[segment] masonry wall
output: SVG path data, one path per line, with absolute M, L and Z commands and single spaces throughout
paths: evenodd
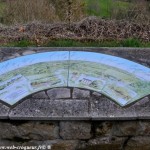
M 10 121 L 0 121 L 0 146 L 8 145 L 23 146 L 44 146 L 43 149 L 48 149 L 50 145 L 52 150 L 150 150 L 150 122 L 148 121 L 90 121 Z
M 139 115 L 144 115 L 148 117 L 148 114 L 150 98 L 148 96 L 142 99 L 131 107 L 127 108 L 123 108 L 118 105 L 108 98 L 101 94 L 96 92 L 84 89 L 74 88 L 55 88 L 36 93 L 32 95 L 25 99 L 15 106 L 11 107 L 9 111 L 9 118 L 5 120 L 0 120 L 0 146 L 8 145 L 23 146 L 45 146 L 41 149 L 48 149 L 50 146 L 52 150 L 142 150 L 150 150 L 150 121 L 143 118 Z M 143 113 L 141 113 L 145 110 L 148 110 Z
M 150 150 L 150 94 L 129 107 L 121 107 L 110 99 L 102 94 L 90 90 L 73 87 L 61 87 L 59 88 L 49 89 L 30 95 L 11 107 L 0 101 L 0 149 L 4 149 L 1 146 L 42 146 L 41 149 L 64 150 Z M 100 48 L 98 49 L 79 49 L 86 51 L 94 51 L 117 56 L 137 62 L 150 68 L 150 49 L 118 49 Z M 10 59 L 25 55 L 41 52 L 57 50 L 67 50 L 64 48 L 59 49 L 47 48 L 0 48 L 0 62 Z M 77 49 L 68 49 L 72 51 Z

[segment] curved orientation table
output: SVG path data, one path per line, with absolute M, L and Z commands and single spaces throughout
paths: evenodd
M 56 51 L 54 52 L 46 52 L 27 55 L 8 60 L 0 63 L 0 100 L 1 100 L 10 105 L 13 105 L 25 97 L 34 93 L 51 88 L 58 87 L 74 87 L 83 88 L 99 92 L 103 94 L 119 104 L 121 106 L 125 106 L 142 98 L 150 94 L 150 68 L 146 67 L 134 62 L 121 58 L 114 56 L 93 52 L 73 51 Z

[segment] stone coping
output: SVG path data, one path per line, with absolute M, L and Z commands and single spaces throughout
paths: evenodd
M 9 105 L 2 102 L 0 104 L 0 119 L 23 120 L 129 120 L 146 119 L 150 119 L 150 96 L 145 97 L 138 102 L 130 106 L 122 108 L 107 97 L 99 93 L 92 91 L 84 89 L 76 88 L 71 88 L 64 87 L 60 88 L 56 88 L 50 89 L 33 94 L 23 99 L 13 106 L 9 106 Z M 0 48 L 0 62 L 22 56 L 40 52 L 57 51 L 64 51 L 68 50 L 73 51 L 87 51 L 98 52 L 115 56 L 118 56 L 132 61 L 137 62 L 145 66 L 150 67 L 150 58 L 149 60 L 150 53 L 150 49 L 146 48 L 86 48 Z

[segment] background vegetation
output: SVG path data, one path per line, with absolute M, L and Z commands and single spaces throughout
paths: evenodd
M 150 23 L 150 2 L 147 0 L 0 0 L 0 45 L 5 46 L 5 45 L 24 46 L 36 46 L 40 45 L 45 46 L 108 46 L 130 46 L 141 47 L 139 46 L 149 47 L 150 40 L 149 37 L 150 31 L 149 27 Z M 44 26 L 39 26 L 38 22 L 46 25 Z M 51 24 L 51 27 L 47 28 L 47 24 Z M 97 17 L 97 18 L 92 19 L 91 15 Z M 29 26 L 33 26 L 32 30 L 28 28 Z M 43 42 L 46 38 L 47 42 Z M 33 34 L 28 34 L 31 32 Z
M 144 21 L 149 22 L 150 16 L 150 2 L 146 0 L 81 0 L 27 0 L 0 0 L 0 23 L 8 24 L 25 23 L 29 22 L 30 21 L 35 21 L 35 20 L 49 23 L 60 22 L 72 22 L 79 21 L 85 17 L 90 16 L 98 16 L 102 18 L 109 19 L 115 19 L 120 20 L 125 19 L 129 21 L 137 21 L 139 22 Z

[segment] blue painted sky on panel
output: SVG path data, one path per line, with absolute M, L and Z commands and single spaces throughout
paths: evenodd
M 69 59 L 68 51 L 63 51 L 59 52 L 50 52 L 40 53 L 29 55 L 24 56 L 13 59 L 0 63 L 0 75 L 1 75 L 10 71 L 23 67 L 34 64 L 42 62 L 58 61 L 67 60 Z
M 150 68 L 144 66 L 134 62 L 121 58 L 114 56 L 103 54 L 91 52 L 83 52 L 77 51 L 74 51 L 70 52 L 70 59 L 73 60 L 78 60 L 89 61 L 104 64 L 110 66 L 115 67 L 133 74 L 138 77 L 145 80 L 150 81 Z M 13 70 L 26 66 L 42 62 L 57 61 L 68 60 L 69 58 L 69 52 L 67 51 L 58 51 L 56 52 L 48 52 L 35 54 L 29 55 L 24 56 L 13 59 L 0 63 L 0 75 L 10 71 Z
M 133 74 L 137 77 L 144 80 L 150 81 L 150 68 L 144 66 L 134 62 L 130 61 L 126 59 L 121 58 L 114 56 L 103 54 L 91 52 L 82 52 L 74 51 L 70 53 L 70 59 L 73 60 L 78 60 L 89 61 L 98 63 L 103 64 L 117 68 L 118 68 L 125 71 Z

